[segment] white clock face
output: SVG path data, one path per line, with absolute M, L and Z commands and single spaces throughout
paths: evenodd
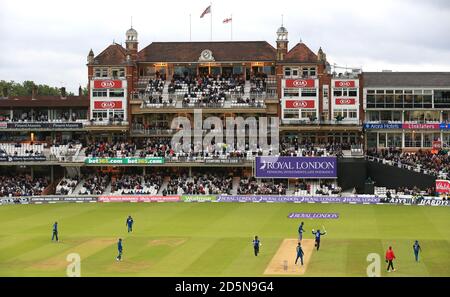
M 203 58 L 208 59 L 210 58 L 211 54 L 209 51 L 203 51 L 202 54 Z

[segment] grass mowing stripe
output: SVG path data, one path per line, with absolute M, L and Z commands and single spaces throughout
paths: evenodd
M 240 238 L 222 238 L 214 240 L 214 244 L 204 251 L 201 256 L 188 267 L 184 271 L 185 274 L 198 276 L 211 275 L 222 275 L 223 272 L 232 261 L 240 252 L 240 251 L 244 246 L 248 246 L 245 241 Z

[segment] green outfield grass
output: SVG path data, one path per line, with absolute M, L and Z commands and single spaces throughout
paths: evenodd
M 0 206 L 0 276 L 66 276 L 66 256 L 74 251 L 81 255 L 81 276 L 261 276 L 284 238 L 296 238 L 299 219 L 287 219 L 289 212 L 338 212 L 341 218 L 333 220 L 304 220 L 307 232 L 305 238 L 312 238 L 311 229 L 325 227 L 328 233 L 323 239 L 320 252 L 314 251 L 305 276 L 366 276 L 367 258 L 368 253 L 379 253 L 383 257 L 388 246 L 392 245 L 397 257 L 395 264 L 397 272 L 386 274 L 383 260 L 382 276 L 450 276 L 450 208 L 408 206 L 270 203 L 123 203 L 65 204 Z M 415 239 L 420 241 L 423 250 L 421 262 L 414 263 L 412 248 Z M 260 256 L 254 257 L 251 242 L 254 234 L 259 235 L 263 244 Z M 116 262 L 116 241 L 120 236 L 124 239 L 123 262 Z M 51 228 L 55 219 L 59 224 L 60 243 L 51 242 Z M 135 221 L 134 232 L 127 234 L 125 223 L 127 215 L 132 215 Z

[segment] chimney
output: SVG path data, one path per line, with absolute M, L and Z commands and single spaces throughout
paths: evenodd
M 36 100 L 38 98 L 36 98 L 38 91 L 38 89 L 36 85 L 33 85 L 32 90 L 32 100 Z
M 66 98 L 66 91 L 65 87 L 62 87 L 61 90 L 61 98 L 64 98 L 62 99 Z
M 8 87 L 5 86 L 3 89 L 3 96 L 4 98 L 8 98 L 8 94 L 9 96 L 8 91 Z
M 80 85 L 78 91 L 78 96 L 80 96 L 81 97 L 83 93 L 82 91 L 82 87 Z

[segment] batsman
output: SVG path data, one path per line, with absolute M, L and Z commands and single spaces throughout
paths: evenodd
M 313 228 L 312 230 L 312 234 L 315 235 L 315 247 L 317 248 L 317 252 L 318 251 L 320 247 L 320 243 L 321 237 L 322 236 L 326 234 L 326 232 L 325 227 L 324 229 L 323 227 L 324 231 L 322 234 L 319 228 L 316 232 Z

